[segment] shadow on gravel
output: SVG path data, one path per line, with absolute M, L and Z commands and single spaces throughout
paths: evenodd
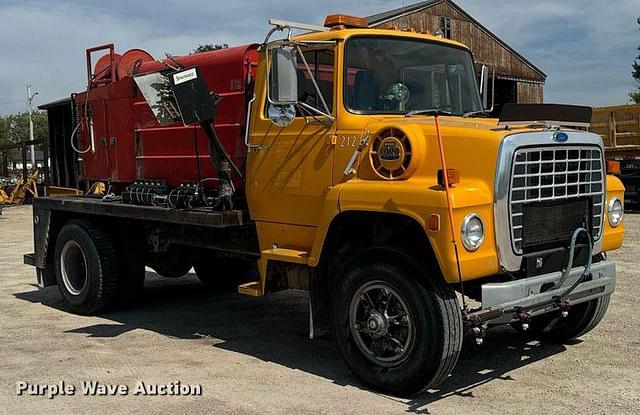
M 145 329 L 177 339 L 210 339 L 214 347 L 245 354 L 329 379 L 339 385 L 349 385 L 368 390 L 345 366 L 333 339 L 308 340 L 308 302 L 306 293 L 301 291 L 287 291 L 260 298 L 250 298 L 231 293 L 207 293 L 193 276 L 172 280 L 157 277 L 154 273 L 147 273 L 144 302 L 138 308 L 110 312 L 100 316 L 112 320 L 114 324 L 97 324 L 73 329 L 66 332 L 104 338 L 115 337 L 136 329 Z M 505 382 L 505 386 L 514 386 L 516 381 L 507 373 L 566 350 L 565 346 L 544 344 L 527 339 L 508 326 L 489 330 L 483 347 L 465 346 L 454 373 L 438 390 L 428 391 L 412 399 L 401 399 L 384 395 L 388 398 L 407 405 L 406 412 L 429 413 L 428 404 L 453 395 L 474 398 L 474 387 L 493 381 Z M 66 312 L 56 287 L 50 287 L 45 289 L 14 294 L 19 299 L 48 306 Z

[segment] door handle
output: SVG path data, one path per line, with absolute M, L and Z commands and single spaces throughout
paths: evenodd
M 259 152 L 263 150 L 268 150 L 270 146 L 269 145 L 249 144 L 247 145 L 248 151 L 249 152 Z

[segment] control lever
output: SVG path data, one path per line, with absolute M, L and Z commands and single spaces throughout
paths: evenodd
M 370 137 L 370 131 L 367 131 L 362 137 L 358 146 L 354 152 L 350 160 L 346 166 L 344 172 L 343 171 L 344 176 L 348 176 L 355 173 L 353 167 L 360 154 L 363 152 L 367 145 Z

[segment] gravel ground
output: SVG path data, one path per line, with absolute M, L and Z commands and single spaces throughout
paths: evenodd
M 549 345 L 529 340 L 507 327 L 490 330 L 483 347 L 466 347 L 453 374 L 440 390 L 430 391 L 409 401 L 377 393 L 363 386 L 346 368 L 333 340 L 307 340 L 308 306 L 305 293 L 292 291 L 256 299 L 230 294 L 205 294 L 194 276 L 168 281 L 148 272 L 144 303 L 136 309 L 109 313 L 99 317 L 82 317 L 65 312 L 56 287 L 39 290 L 35 285 L 35 270 L 22 264 L 22 254 L 32 250 L 31 208 L 6 208 L 0 222 L 0 413 L 248 413 L 422 413 L 445 414 L 476 413 L 517 414 L 562 413 L 640 413 L 640 286 L 638 282 L 640 249 L 640 215 L 626 215 L 627 237 L 624 248 L 610 255 L 618 264 L 618 287 L 604 321 L 593 331 L 569 346 Z M 82 381 L 129 385 L 132 389 L 138 379 L 152 385 L 173 382 L 202 385 L 202 396 L 83 396 L 79 390 L 74 396 L 16 396 L 16 382 L 54 384 L 63 381 L 79 388 Z

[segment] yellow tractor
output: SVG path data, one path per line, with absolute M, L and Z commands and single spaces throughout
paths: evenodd
M 28 176 L 26 181 L 22 178 L 17 181 L 10 195 L 8 195 L 4 190 L 0 189 L 0 203 L 15 205 L 21 205 L 24 201 L 29 192 L 35 197 L 38 197 L 37 181 L 39 176 L 39 171 L 35 170 L 30 176 Z

